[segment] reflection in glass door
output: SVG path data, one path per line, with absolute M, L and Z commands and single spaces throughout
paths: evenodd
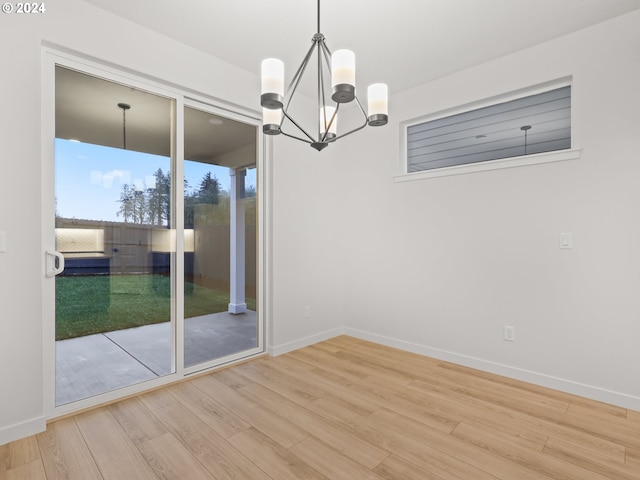
M 190 367 L 244 352 L 258 346 L 258 325 L 256 301 L 257 273 L 256 236 L 257 232 L 256 185 L 256 127 L 199 109 L 186 107 L 184 113 L 185 157 L 184 166 L 184 222 L 185 234 L 184 273 L 184 366 Z
M 64 257 L 64 269 L 55 279 L 56 303 L 56 407 L 174 372 L 172 360 L 172 314 L 174 310 L 172 268 L 175 255 L 171 235 L 171 148 L 172 140 L 171 113 L 174 100 L 58 66 L 56 70 L 56 138 L 55 142 L 56 248 Z

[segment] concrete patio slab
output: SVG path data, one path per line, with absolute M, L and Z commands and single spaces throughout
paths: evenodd
M 104 335 L 134 358 L 153 372 L 158 376 L 162 376 L 171 373 L 171 325 L 169 321 L 163 323 L 155 324 L 121 330 L 105 333 Z
M 185 339 L 184 343 L 185 353 L 185 366 L 191 366 L 206 362 L 232 354 L 257 347 L 257 335 L 258 329 L 256 311 L 248 311 L 240 314 L 233 314 L 226 312 L 185 319 Z
M 62 405 L 171 373 L 171 325 L 167 322 L 60 341 L 56 341 L 56 405 Z M 258 328 L 256 311 L 249 311 L 241 314 L 232 314 L 225 312 L 185 319 L 185 366 L 192 366 L 256 347 Z
M 151 379 L 157 375 L 103 335 L 97 334 L 56 342 L 56 405 L 61 405 L 100 394 Z

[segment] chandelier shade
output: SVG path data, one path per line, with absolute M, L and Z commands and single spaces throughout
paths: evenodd
M 388 124 L 388 86 L 379 82 L 367 88 L 367 114 L 356 94 L 356 69 L 355 52 L 345 49 L 337 50 L 332 54 L 326 44 L 325 38 L 320 31 L 320 0 L 317 1 L 317 32 L 313 37 L 311 46 L 294 75 L 286 91 L 284 89 L 285 67 L 281 60 L 274 58 L 263 59 L 261 70 L 261 105 L 263 109 L 263 133 L 269 135 L 283 135 L 309 144 L 319 152 L 330 143 L 369 126 L 380 126 Z M 317 113 L 313 116 L 319 119 L 315 131 L 311 133 L 302 126 L 302 122 L 296 121 L 289 112 L 290 106 L 303 77 L 315 53 L 317 57 Z M 356 101 L 358 115 L 361 119 L 358 123 L 354 122 L 346 132 L 340 133 L 338 129 L 338 118 L 340 105 Z M 330 75 L 330 82 L 325 80 L 325 75 Z M 333 105 L 327 104 L 327 100 L 334 101 Z M 332 89 L 329 95 L 328 86 Z
M 355 99 L 355 53 L 350 50 L 342 49 L 335 52 L 331 55 L 331 69 L 332 99 L 338 103 L 347 103 Z
M 284 96 L 284 64 L 281 60 L 273 58 L 269 58 L 262 61 L 261 76 L 262 93 L 261 100 L 262 106 L 269 109 L 281 109 Z

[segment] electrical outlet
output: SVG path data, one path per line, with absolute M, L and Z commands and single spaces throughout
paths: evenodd
M 311 316 L 311 307 L 309 306 L 305 306 L 304 311 L 304 318 L 310 318 Z
M 512 342 L 515 341 L 515 327 L 513 326 L 509 326 L 505 325 L 503 331 L 504 340 Z

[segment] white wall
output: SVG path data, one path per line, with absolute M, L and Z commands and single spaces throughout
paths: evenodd
M 348 179 L 341 175 L 340 171 L 345 161 L 343 154 L 344 144 L 331 145 L 320 153 L 306 144 L 278 136 L 274 141 L 274 161 L 278 166 L 274 168 L 273 187 L 274 196 L 273 211 L 273 235 L 275 240 L 273 248 L 273 318 L 277 327 L 269 352 L 275 355 L 341 334 L 344 326 L 345 270 L 343 255 L 348 220 L 343 213 L 344 191 L 349 188 Z M 310 316 L 305 318 L 305 309 L 310 306 Z M 351 139 L 345 139 L 348 145 Z
M 78 0 L 58 0 L 48 5 L 43 15 L 1 15 L 0 33 L 2 69 L 0 88 L 3 93 L 3 105 L 0 111 L 0 137 L 2 141 L 2 174 L 0 178 L 0 231 L 6 233 L 8 247 L 6 253 L 0 253 L 0 403 L 0 444 L 44 429 L 43 382 L 43 308 L 50 308 L 43 304 L 43 250 L 54 245 L 41 245 L 42 229 L 40 186 L 41 180 L 41 101 L 41 65 L 42 43 L 52 44 L 118 68 L 161 80 L 164 85 L 176 85 L 209 97 L 222 99 L 229 104 L 256 111 L 259 86 L 257 73 L 244 71 Z M 283 248 L 279 236 L 273 237 L 273 247 L 286 265 L 276 269 L 275 282 L 270 288 L 282 294 L 291 288 L 292 295 L 281 301 L 266 302 L 275 319 L 271 322 L 268 349 L 274 352 L 273 342 L 284 345 L 300 338 L 318 338 L 317 334 L 332 329 L 342 320 L 338 317 L 327 328 L 322 321 L 323 316 L 330 314 L 318 304 L 334 291 L 323 286 L 316 267 L 304 268 L 305 279 L 300 281 L 296 266 L 287 274 L 287 262 L 304 257 L 303 246 L 290 248 L 294 241 L 311 239 L 314 226 L 313 217 L 302 218 L 295 238 L 287 239 Z M 273 204 L 285 204 L 309 198 L 309 183 L 294 164 L 293 171 L 278 176 L 279 165 L 274 161 L 272 175 L 284 195 L 274 194 Z M 312 320 L 298 324 L 300 304 L 313 304 Z M 284 147 L 279 155 L 284 167 L 288 168 L 287 156 L 290 152 Z M 277 220 L 287 224 L 291 217 L 289 212 L 284 212 Z M 305 296 L 306 287 L 315 292 Z M 285 192 L 293 184 L 291 195 Z M 276 224 L 272 231 L 281 231 Z
M 640 164 L 638 160 L 640 95 L 640 11 L 605 23 L 392 96 L 390 127 L 379 131 L 368 130 L 364 142 L 354 146 L 353 155 L 343 162 L 343 174 L 351 178 L 345 214 L 350 218 L 346 256 L 349 263 L 346 333 L 573 392 L 640 410 Z M 583 150 L 579 160 L 399 183 L 393 181 L 398 159 L 398 122 L 567 76 L 573 75 L 574 146 Z M 574 233 L 574 249 L 559 250 L 559 233 Z M 510 344 L 502 339 L 502 325 L 516 326 L 516 341 Z

